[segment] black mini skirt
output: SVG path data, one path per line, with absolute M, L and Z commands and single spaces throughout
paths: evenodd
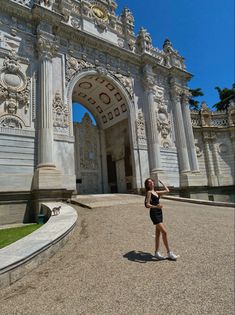
M 158 224 L 163 222 L 163 216 L 162 209 L 152 208 L 150 208 L 150 217 L 154 225 Z

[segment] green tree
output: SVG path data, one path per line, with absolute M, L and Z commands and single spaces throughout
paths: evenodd
M 235 100 L 235 84 L 234 82 L 231 89 L 225 88 L 222 89 L 219 87 L 218 86 L 214 88 L 218 91 L 220 101 L 212 106 L 214 108 L 216 108 L 216 110 L 226 110 L 229 106 L 230 101 L 233 99 Z
M 195 100 L 195 98 L 203 96 L 204 94 L 201 89 L 202 88 L 198 88 L 194 89 L 191 89 L 189 90 L 191 94 L 191 96 L 189 100 L 189 105 L 191 110 L 200 110 L 201 105 L 200 104 L 198 100 Z

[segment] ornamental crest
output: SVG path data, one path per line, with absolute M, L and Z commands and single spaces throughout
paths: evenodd
M 4 107 L 5 111 L 9 114 L 17 114 L 18 108 L 24 107 L 26 114 L 29 107 L 30 85 L 30 78 L 26 77 L 26 75 L 22 72 L 21 67 L 16 55 L 14 53 L 10 53 L 5 59 L 3 63 L 3 67 L 0 70 L 0 100 L 4 100 Z

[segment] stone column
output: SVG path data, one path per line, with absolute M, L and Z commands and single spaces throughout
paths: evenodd
M 115 160 L 116 166 L 117 183 L 118 193 L 126 193 L 127 188 L 126 186 L 125 169 L 125 160 L 123 159 L 119 160 Z
M 124 138 L 122 137 L 119 138 L 114 140 L 114 145 L 112 149 L 112 157 L 113 161 L 115 161 L 116 170 L 117 182 L 118 193 L 125 193 L 127 188 L 126 185 L 125 163 L 125 151 Z
M 37 44 L 40 66 L 40 99 L 39 122 L 39 148 L 38 165 L 34 175 L 33 188 L 37 190 L 40 189 L 62 189 L 65 187 L 65 183 L 63 183 L 61 171 L 57 170 L 53 158 L 53 126 L 52 103 L 52 84 L 53 80 L 52 73 L 52 59 L 58 48 L 57 42 L 52 34 L 51 34 L 42 31 L 38 37 Z
M 147 75 L 144 79 L 143 84 L 145 91 L 146 104 L 145 107 L 147 120 L 146 127 L 147 125 L 148 143 L 148 150 L 151 176 L 155 175 L 160 171 L 162 171 L 161 163 L 160 150 L 160 146 L 158 136 L 158 131 L 156 121 L 156 113 L 154 101 L 155 92 L 154 85 L 154 81 L 152 77 L 148 76 Z
M 188 154 L 191 164 L 191 171 L 195 172 L 199 172 L 199 168 L 195 145 L 192 125 L 190 112 L 188 100 L 189 95 L 185 92 L 182 96 L 182 103 L 181 105 L 182 113 L 184 128 L 186 139 L 187 144 Z
M 109 192 L 108 181 L 107 164 L 106 144 L 105 139 L 105 134 L 104 130 L 100 130 L 100 138 L 101 156 L 101 163 L 102 175 L 102 179 L 103 193 L 105 193 Z
M 216 186 L 217 184 L 217 179 L 214 171 L 212 155 L 211 146 L 211 137 L 209 133 L 208 132 L 204 132 L 203 136 L 204 140 L 205 150 L 206 165 L 206 169 L 208 176 L 208 186 Z
M 176 142 L 179 159 L 180 169 L 181 173 L 184 172 L 189 172 L 190 170 L 190 166 L 189 162 L 187 144 L 184 126 L 184 119 L 182 114 L 181 105 L 181 93 L 182 91 L 176 87 L 172 87 L 174 88 L 171 90 L 173 106 L 173 110 L 175 126 Z
M 53 125 L 52 102 L 52 79 L 52 58 L 57 48 L 56 42 L 53 39 L 52 35 L 48 38 L 40 36 L 38 39 L 37 46 L 39 55 L 40 67 L 40 98 L 41 102 L 40 111 L 40 122 L 39 139 L 40 143 L 39 154 L 39 163 L 38 167 L 55 167 L 53 160 Z

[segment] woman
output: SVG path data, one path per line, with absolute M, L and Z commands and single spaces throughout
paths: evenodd
M 160 234 L 162 234 L 163 242 L 166 248 L 167 252 L 167 258 L 172 260 L 176 260 L 178 256 L 173 253 L 170 249 L 168 244 L 167 233 L 166 229 L 163 223 L 163 217 L 162 210 L 163 206 L 159 203 L 160 196 L 169 192 L 169 191 L 168 187 L 163 184 L 159 179 L 159 182 L 163 185 L 164 189 L 164 190 L 159 191 L 155 191 L 154 186 L 154 182 L 155 181 L 150 178 L 149 178 L 145 180 L 146 197 L 145 200 L 145 206 L 150 209 L 150 217 L 153 223 L 156 227 L 155 236 L 155 256 L 158 260 L 162 260 L 166 258 L 159 253 L 160 238 Z

